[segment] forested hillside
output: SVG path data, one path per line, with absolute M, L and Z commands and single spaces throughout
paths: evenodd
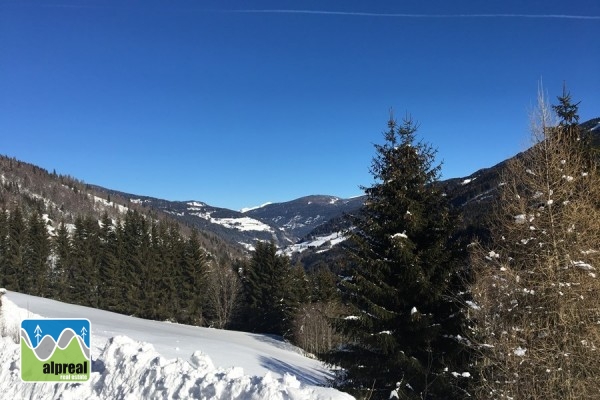
M 168 215 L 145 207 L 143 202 L 135 202 L 129 197 L 123 196 L 118 193 L 85 183 L 71 176 L 59 174 L 55 171 L 51 172 L 37 166 L 5 156 L 0 156 L 0 209 L 9 210 L 18 205 L 25 216 L 34 211 L 45 216 L 51 233 L 62 221 L 68 226 L 73 225 L 78 217 L 89 217 L 100 221 L 105 214 L 113 221 L 122 220 L 128 211 L 136 211 L 144 215 L 150 220 L 176 223 L 184 236 L 188 237 L 192 231 L 191 227 L 175 220 Z M 204 231 L 198 231 L 198 240 L 203 249 L 219 260 L 229 260 L 241 256 L 242 249 L 231 244 L 215 235 Z

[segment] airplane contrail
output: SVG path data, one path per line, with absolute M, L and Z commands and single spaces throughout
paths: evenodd
M 434 14 L 412 13 L 388 13 L 366 12 L 338 11 L 294 9 L 206 9 L 196 11 L 222 13 L 275 14 L 296 14 L 319 15 L 345 16 L 366 17 L 393 18 L 432 19 L 475 19 L 479 18 L 530 19 L 554 19 L 577 20 L 591 20 L 596 21 L 600 20 L 600 16 L 596 15 L 545 14 L 515 14 L 505 13 L 487 14 L 483 13 L 477 14 Z M 102 8 L 102 5 L 54 3 L 44 3 L 36 5 L 48 8 Z M 16 6 L 29 5 L 16 2 L 9 2 L 0 5 L 11 5 Z
M 324 15 L 353 16 L 378 17 L 399 18 L 404 18 L 427 19 L 425 18 L 438 19 L 467 18 L 492 18 L 551 19 L 597 20 L 600 20 L 600 16 L 590 15 L 592 16 L 580 15 L 558 14 L 422 14 L 400 13 L 383 13 L 361 12 L 332 11 L 316 10 L 286 9 L 239 9 L 237 10 L 222 10 L 223 12 L 244 13 L 284 14 L 301 14 Z

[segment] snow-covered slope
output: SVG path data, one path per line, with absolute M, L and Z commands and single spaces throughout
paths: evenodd
M 270 336 L 220 330 L 145 320 L 99 310 L 11 292 L 2 297 L 2 312 L 0 323 L 3 332 L 17 332 L 21 319 L 42 317 L 55 318 L 85 317 L 92 322 L 92 375 L 90 381 L 80 384 L 34 384 L 20 382 L 20 347 L 9 338 L 0 337 L 0 392 L 5 398 L 68 399 L 134 399 L 157 398 L 256 399 L 350 399 L 348 395 L 324 386 L 332 374 L 321 362 L 302 356 L 297 348 Z
M 291 257 L 295 253 L 301 253 L 308 249 L 315 249 L 318 254 L 330 250 L 334 246 L 346 240 L 346 238 L 342 232 L 336 232 L 326 235 L 316 236 L 308 240 L 299 242 L 293 245 L 287 246 L 281 252 Z

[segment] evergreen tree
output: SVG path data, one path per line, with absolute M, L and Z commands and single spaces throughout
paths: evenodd
M 5 288 L 6 284 L 5 282 L 6 268 L 6 262 L 8 255 L 9 226 L 8 225 L 8 214 L 5 209 L 1 209 L 0 212 L 0 286 Z
M 72 267 L 70 271 L 69 282 L 69 291 L 70 301 L 85 306 L 97 307 L 98 303 L 98 269 L 100 254 L 99 226 L 97 220 L 90 216 L 78 216 L 75 221 L 75 227 L 72 242 Z
M 341 327 L 348 336 L 349 343 L 340 351 L 332 353 L 331 360 L 341 365 L 347 372 L 343 385 L 360 395 L 372 390 L 375 397 L 388 398 L 392 389 L 401 398 L 427 399 L 452 398 L 455 388 L 450 383 L 450 371 L 455 371 L 460 347 L 455 339 L 460 332 L 460 306 L 454 295 L 458 292 L 457 284 L 460 264 L 457 251 L 450 244 L 457 217 L 451 213 L 445 197 L 435 184 L 439 180 L 440 166 L 434 165 L 435 151 L 428 145 L 415 141 L 417 127 L 408 116 L 400 125 L 391 117 L 385 136 L 385 145 L 375 145 L 376 153 L 370 170 L 375 180 L 372 186 L 363 188 L 368 198 L 359 214 L 352 218 L 354 227 L 349 231 L 346 249 L 353 265 L 350 276 L 343 283 L 345 298 L 353 308 L 352 314 L 342 320 Z
M 48 259 L 51 253 L 50 241 L 45 221 L 39 211 L 35 211 L 30 214 L 27 228 L 26 245 L 24 255 L 24 259 L 26 274 L 22 279 L 27 280 L 27 285 L 31 294 L 38 296 L 47 296 L 49 291 L 48 284 L 48 280 L 50 273 Z
M 129 313 L 138 316 L 142 316 L 144 309 L 144 295 L 142 287 L 145 278 L 144 253 L 144 244 L 150 242 L 144 217 L 136 211 L 129 210 L 126 215 L 123 226 L 123 233 L 122 237 L 124 253 L 122 266 L 124 275 L 124 281 L 126 286 L 125 295 Z
M 244 277 L 243 282 L 247 304 L 247 310 L 246 315 L 248 319 L 246 329 L 256 332 L 284 335 L 290 332 L 295 311 L 298 306 L 298 290 L 303 288 L 293 287 L 292 270 L 288 256 L 277 255 L 277 249 L 274 243 L 258 241 L 251 258 L 244 266 Z
M 206 254 L 202 251 L 198 242 L 198 236 L 197 231 L 193 230 L 191 236 L 185 243 L 184 251 L 182 259 L 182 278 L 180 286 L 180 294 L 182 301 L 182 308 L 184 312 L 184 322 L 196 325 L 202 325 L 203 321 L 203 303 L 204 299 L 203 294 L 206 289 L 206 279 L 207 267 Z
M 558 96 L 558 104 L 552 106 L 552 108 L 560 120 L 559 125 L 560 127 L 565 128 L 579 130 L 579 120 L 578 107 L 580 103 L 573 103 L 571 96 L 565 85 L 563 85 L 563 92 L 561 96 Z M 568 131 L 567 134 L 571 134 Z
M 119 253 L 116 229 L 106 212 L 101 221 L 101 228 L 99 233 L 99 237 L 101 246 L 100 253 L 98 277 L 99 282 L 98 289 L 98 300 L 100 308 L 115 312 L 123 309 L 123 300 L 119 290 L 119 286 L 122 279 L 118 258 Z
M 176 292 L 173 274 L 174 257 L 172 254 L 172 245 L 169 239 L 169 229 L 168 224 L 163 222 L 153 224 L 151 238 L 152 242 L 151 245 L 156 258 L 153 266 L 154 270 L 151 272 L 150 285 L 153 294 L 150 300 L 153 304 L 152 311 L 154 315 L 154 319 L 163 320 L 173 318 L 174 309 L 172 305 Z
M 8 220 L 8 234 L 7 251 L 5 259 L 5 270 L 4 281 L 7 288 L 11 290 L 23 292 L 27 289 L 25 278 L 26 274 L 24 267 L 24 256 L 26 237 L 26 226 L 21 208 L 17 205 L 10 214 Z
M 55 262 L 53 271 L 50 278 L 54 300 L 67 301 L 69 300 L 67 293 L 69 282 L 69 278 L 72 274 L 72 254 L 71 239 L 64 221 L 59 224 L 53 243 Z

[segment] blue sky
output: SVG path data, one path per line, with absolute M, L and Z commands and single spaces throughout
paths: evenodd
M 514 155 L 528 146 L 529 114 L 535 104 L 540 79 L 553 102 L 565 83 L 579 102 L 582 120 L 600 116 L 600 2 L 594 1 L 257 1 L 202 1 L 0 0 L 0 153 L 96 184 L 119 190 L 173 200 L 197 200 L 232 209 L 288 200 L 313 193 L 347 197 L 361 194 L 359 186 L 373 183 L 369 171 L 375 143 L 381 143 L 391 107 L 399 119 L 409 112 L 420 124 L 419 137 L 437 148 L 445 178 L 465 176 Z

